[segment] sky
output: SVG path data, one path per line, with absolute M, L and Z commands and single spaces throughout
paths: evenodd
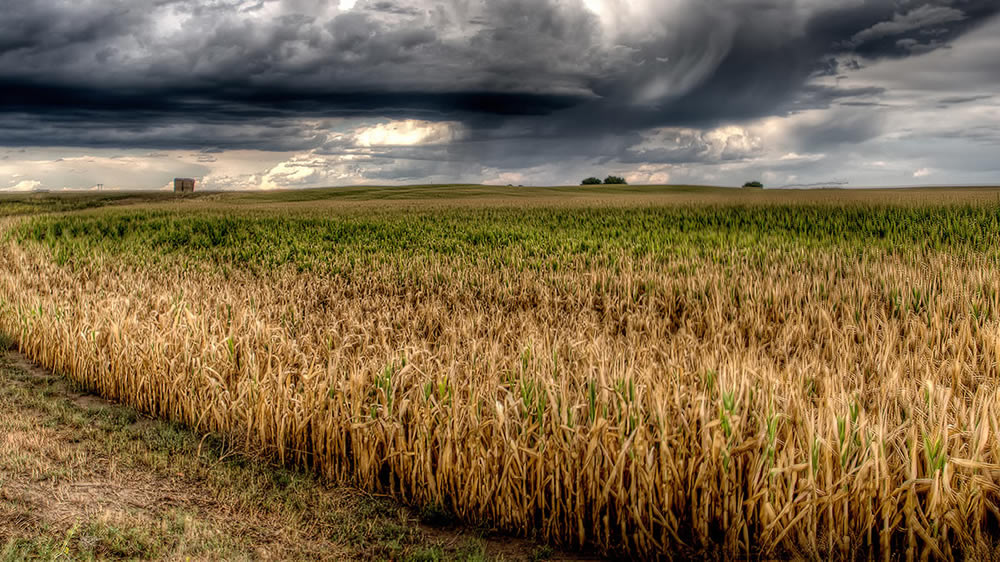
M 220 0 L 0 0 L 4 21 L 0 29 L 0 190 L 168 189 L 174 177 L 197 177 L 200 189 L 276 189 L 365 184 L 462 183 L 566 186 L 589 176 L 622 175 L 631 183 L 736 185 L 759 179 L 770 187 L 956 185 L 1000 184 L 1000 2 L 993 0 Z

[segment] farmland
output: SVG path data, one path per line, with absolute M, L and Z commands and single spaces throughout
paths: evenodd
M 704 188 L 531 189 L 420 187 L 118 200 L 78 200 L 55 207 L 5 199 L 0 248 L 0 328 L 26 356 L 104 397 L 206 433 L 225 435 L 278 461 L 419 506 L 438 505 L 469 524 L 489 525 L 563 546 L 634 557 L 697 555 L 849 557 L 857 554 L 952 558 L 995 553 L 1000 517 L 1000 301 L 1000 191 L 987 189 L 793 193 L 746 193 Z

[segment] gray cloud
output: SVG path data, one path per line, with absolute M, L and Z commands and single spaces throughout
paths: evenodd
M 240 149 L 317 154 L 318 160 L 297 160 L 294 173 L 279 169 L 272 176 L 294 186 L 336 177 L 326 170 L 338 157 L 346 162 L 336 173 L 356 171 L 374 179 L 475 178 L 485 170 L 531 170 L 530 178 L 555 178 L 554 161 L 564 167 L 653 167 L 676 178 L 686 177 L 677 167 L 727 166 L 742 176 L 744 166 L 764 165 L 793 177 L 810 168 L 834 178 L 819 158 L 791 158 L 754 164 L 777 150 L 799 154 L 849 151 L 852 146 L 878 144 L 885 135 L 908 135 L 891 116 L 904 105 L 894 94 L 899 88 L 937 88 L 936 94 L 910 100 L 928 107 L 977 107 L 991 102 L 988 94 L 997 84 L 997 57 L 972 53 L 963 63 L 918 70 L 911 63 L 942 53 L 1000 12 L 996 0 L 860 0 L 851 2 L 804 0 L 677 0 L 603 0 L 606 10 L 592 13 L 580 0 L 360 0 L 346 13 L 327 0 L 57 0 L 1 1 L 6 24 L 0 30 L 0 145 L 194 151 L 194 165 L 222 163 L 228 150 Z M 389 118 L 455 123 L 462 134 L 427 146 L 359 146 L 343 131 Z M 718 133 L 720 126 L 749 124 L 772 117 L 789 118 L 785 145 L 778 149 L 751 132 Z M 936 133 L 986 144 L 996 138 L 997 127 L 989 123 Z M 794 116 L 818 112 L 820 116 L 801 122 Z
M 886 115 L 876 108 L 860 106 L 849 106 L 835 109 L 825 113 L 819 121 L 794 125 L 790 131 L 796 145 L 802 150 L 810 152 L 818 152 L 828 150 L 839 145 L 856 145 L 873 139 L 885 132 Z
M 0 32 L 0 114 L 7 122 L 0 132 L 3 145 L 60 141 L 72 145 L 126 145 L 290 149 L 316 145 L 309 133 L 280 123 L 284 119 L 344 116 L 379 116 L 461 120 L 473 130 L 493 129 L 511 120 L 540 134 L 576 134 L 582 130 L 624 133 L 652 126 L 705 126 L 828 105 L 833 100 L 856 93 L 810 89 L 806 82 L 834 56 L 852 54 L 870 59 L 905 56 L 917 46 L 936 49 L 1000 10 L 995 2 L 981 0 L 908 2 L 909 10 L 899 11 L 883 0 L 808 8 L 795 0 L 647 3 L 639 21 L 625 22 L 642 32 L 611 31 L 579 1 L 530 0 L 474 1 L 362 1 L 346 14 L 319 0 L 211 1 L 178 0 L 80 1 L 38 0 L 12 3 L 4 9 L 6 24 Z M 265 134 L 228 135 L 223 131 L 248 123 L 273 130 Z M 185 132 L 177 123 L 196 123 Z
M 905 13 L 896 13 L 891 20 L 882 22 L 857 33 L 852 37 L 851 42 L 854 46 L 860 45 L 870 41 L 903 34 L 917 30 L 934 30 L 944 33 L 946 29 L 940 26 L 962 21 L 967 17 L 963 11 L 950 6 L 921 5 Z M 910 38 L 899 41 L 917 41 L 916 39 Z
M 984 95 L 954 96 L 942 98 L 938 101 L 939 104 L 944 106 L 970 103 L 990 99 L 994 97 L 991 93 Z

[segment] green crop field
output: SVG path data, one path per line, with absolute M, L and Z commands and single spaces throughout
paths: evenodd
M 264 193 L 0 199 L 0 327 L 29 358 L 103 396 L 202 432 L 226 435 L 283 463 L 304 467 L 330 482 L 349 483 L 418 506 L 439 506 L 470 525 L 487 525 L 568 548 L 636 558 L 702 556 L 847 558 L 853 555 L 957 558 L 996 555 L 1000 517 L 1000 277 L 1000 189 L 779 192 L 690 187 L 494 188 L 471 186 L 418 186 Z
M 584 257 L 606 262 L 617 257 L 660 260 L 691 254 L 718 254 L 720 259 L 748 252 L 764 257 L 814 247 L 885 251 L 901 250 L 950 250 L 995 255 L 1000 247 L 1000 215 L 997 206 L 931 206 L 909 207 L 873 206 L 834 207 L 813 205 L 687 206 L 674 207 L 599 208 L 492 208 L 390 211 L 370 210 L 331 214 L 299 212 L 151 211 L 114 210 L 110 212 L 48 216 L 27 221 L 14 232 L 19 242 L 41 242 L 60 255 L 97 250 L 111 254 L 141 257 L 168 256 L 268 268 L 289 265 L 313 270 L 348 259 L 458 259 L 516 267 L 558 267 Z

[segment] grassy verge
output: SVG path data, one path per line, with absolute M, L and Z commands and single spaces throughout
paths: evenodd
M 218 560 L 301 559 L 354 560 L 534 560 L 551 556 L 549 548 L 522 541 L 496 540 L 485 531 L 461 530 L 435 509 L 412 512 L 391 501 L 351 489 L 326 487 L 309 474 L 272 465 L 263 460 L 235 453 L 229 443 L 210 436 L 203 439 L 175 424 L 143 418 L 130 408 L 115 405 L 77 391 L 65 379 L 27 364 L 21 356 L 6 351 L 0 359 L 0 560 L 88 560 L 111 559 Z M 11 342 L 4 338 L 0 343 L 6 350 Z

